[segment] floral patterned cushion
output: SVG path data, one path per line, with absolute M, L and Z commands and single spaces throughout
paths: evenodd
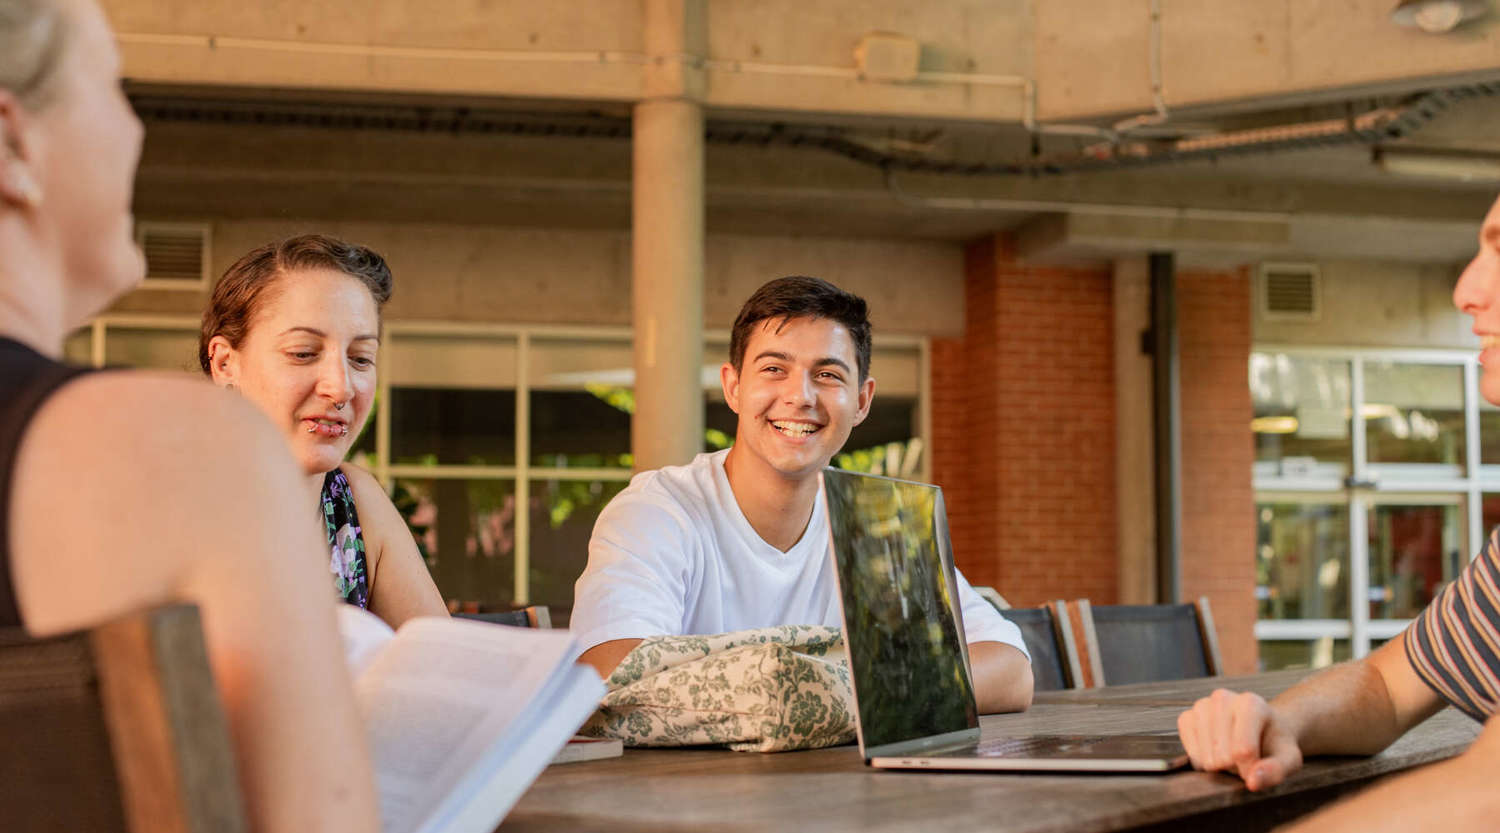
M 817 748 L 851 742 L 854 738 L 854 706 L 844 643 L 840 629 L 820 626 L 777 626 L 709 636 L 668 636 L 647 638 L 625 658 L 606 683 L 609 690 L 600 707 L 580 731 L 587 735 L 622 739 L 626 746 L 651 747 L 723 744 L 734 750 L 767 752 Z

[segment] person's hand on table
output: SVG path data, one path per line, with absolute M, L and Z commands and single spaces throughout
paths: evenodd
M 1206 771 L 1227 771 L 1238 775 L 1250 790 L 1257 791 L 1277 785 L 1302 765 L 1302 753 L 1295 735 L 1278 714 L 1261 696 L 1246 692 L 1238 693 L 1219 688 L 1178 716 L 1179 735 L 1194 768 Z

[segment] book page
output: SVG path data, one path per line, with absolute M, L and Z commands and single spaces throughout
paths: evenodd
M 395 633 L 384 621 L 367 611 L 345 603 L 337 606 L 339 630 L 343 643 L 345 658 L 351 674 L 356 679 L 373 661 L 383 646 L 393 638 Z
M 416 829 L 486 751 L 511 729 L 515 719 L 565 664 L 572 641 L 569 632 L 513 628 L 477 622 L 421 618 L 407 622 L 356 681 L 357 699 L 369 730 L 385 833 L 407 833 Z
M 571 664 L 562 667 L 549 683 L 516 720 L 513 730 L 486 751 L 434 813 L 428 815 L 418 833 L 491 833 L 593 711 L 605 693 L 605 686 L 591 666 Z

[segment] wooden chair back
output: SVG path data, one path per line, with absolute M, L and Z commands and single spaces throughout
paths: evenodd
M 84 830 L 105 833 L 245 833 L 248 829 L 227 723 L 210 670 L 196 606 L 171 606 L 132 615 L 86 632 L 47 639 L 32 639 L 19 629 L 0 629 L 0 761 L 0 830 L 49 831 Z
M 1223 667 L 1208 599 L 1204 597 L 1193 604 L 1093 606 L 1086 600 L 1076 601 L 1092 680 L 1094 686 L 1164 681 L 1221 675 Z
M 1004 611 L 1011 609 L 1009 602 L 996 590 L 992 587 L 976 585 L 971 587 L 977 594 L 999 610 Z
M 454 613 L 453 617 L 518 627 L 525 627 L 547 629 L 552 629 L 549 609 L 543 604 L 510 611 L 483 613 Z
M 1082 669 L 1078 649 L 1068 622 L 1064 602 L 1059 601 L 1037 608 L 1013 608 L 1004 611 L 1002 615 L 1018 626 L 1031 656 L 1035 691 L 1050 691 L 1082 687 Z

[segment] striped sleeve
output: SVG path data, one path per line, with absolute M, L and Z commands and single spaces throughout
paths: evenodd
M 1411 625 L 1406 634 L 1405 651 L 1413 669 L 1434 691 L 1471 717 L 1481 721 L 1496 713 L 1500 703 L 1500 526 L 1490 535 L 1478 556 L 1432 602 Z

